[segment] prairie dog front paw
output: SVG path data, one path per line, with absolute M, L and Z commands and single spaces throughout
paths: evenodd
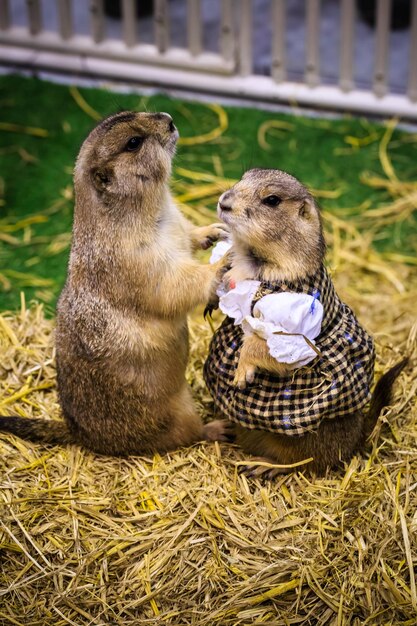
M 251 384 L 254 380 L 256 371 L 256 366 L 248 364 L 242 365 L 241 366 L 240 361 L 234 377 L 233 384 L 239 388 L 242 389 L 246 388 L 247 383 Z
M 218 241 L 227 239 L 229 236 L 229 229 L 224 223 L 215 223 L 208 226 L 194 228 L 191 234 L 195 248 L 208 249 L 215 243 Z

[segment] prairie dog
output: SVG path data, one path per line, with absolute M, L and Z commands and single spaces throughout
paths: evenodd
M 171 117 L 165 113 L 139 113 L 127 111 L 106 118 L 90 133 L 81 148 L 74 170 L 75 205 L 72 243 L 67 280 L 57 306 L 56 352 L 58 391 L 64 422 L 8 417 L 0 417 L 0 429 L 34 441 L 50 443 L 77 443 L 99 453 L 114 455 L 142 454 L 169 450 L 201 440 L 225 437 L 224 422 L 214 422 L 204 427 L 195 407 L 184 375 L 188 354 L 187 313 L 211 297 L 218 283 L 222 265 L 221 261 L 213 266 L 201 264 L 192 258 L 193 249 L 207 246 L 226 235 L 227 228 L 221 223 L 197 229 L 183 217 L 174 203 L 168 186 L 178 134 Z
M 205 378 L 218 413 L 231 419 L 235 424 L 237 442 L 247 452 L 261 457 L 261 461 L 289 466 L 313 459 L 302 468 L 320 474 L 344 460 L 348 460 L 362 446 L 372 430 L 382 407 L 389 403 L 392 384 L 405 364 L 406 359 L 386 373 L 376 386 L 368 413 L 363 406 L 369 401 L 375 354 L 372 340 L 358 322 L 349 307 L 340 301 L 324 266 L 325 246 L 319 209 L 313 197 L 297 179 L 282 171 L 254 169 L 244 174 L 239 182 L 221 196 L 218 205 L 218 215 L 230 228 L 232 240 L 232 266 L 223 279 L 233 287 L 240 281 L 260 281 L 252 304 L 268 293 L 302 293 L 320 299 L 324 313 L 316 343 L 320 356 L 304 367 L 291 369 L 287 363 L 279 362 L 270 355 L 266 341 L 255 334 L 247 335 L 228 316 L 214 335 L 205 367 Z M 252 474 L 260 475 L 266 470 L 260 465 Z

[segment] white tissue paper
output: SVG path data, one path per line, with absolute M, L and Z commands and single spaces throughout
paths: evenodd
M 251 306 L 252 300 L 256 293 L 260 285 L 260 281 L 250 280 L 246 280 L 237 282 L 236 286 L 225 293 L 221 287 L 216 291 L 219 296 L 219 307 L 224 314 L 234 319 L 234 324 L 236 325 L 241 324 L 244 319 L 251 314 Z
M 213 264 L 221 259 L 228 251 L 232 246 L 232 241 L 229 239 L 219 241 L 214 247 L 213 247 L 209 262 Z

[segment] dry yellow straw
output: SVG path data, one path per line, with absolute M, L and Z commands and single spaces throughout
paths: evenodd
M 70 94 L 78 105 L 88 116 L 97 121 L 103 120 L 103 116 L 99 113 L 92 107 L 88 103 L 82 95 L 79 90 L 76 86 L 72 85 L 69 89 Z
M 206 133 L 192 137 L 179 137 L 179 145 L 191 146 L 210 142 L 219 137 L 228 129 L 228 117 L 226 112 L 219 104 L 207 104 L 206 106 L 216 114 L 218 118 L 218 126 Z
M 257 136 L 258 142 L 261 148 L 269 152 L 272 149 L 270 145 L 266 140 L 266 136 L 268 132 L 272 129 L 276 129 L 282 131 L 290 131 L 294 130 L 294 124 L 288 122 L 277 120 L 267 120 L 259 126 Z
M 413 469 L 417 423 L 415 396 L 417 361 L 413 356 L 410 368 L 399 380 L 393 406 L 384 418 L 388 422 L 368 459 L 357 457 L 345 469 L 333 471 L 321 479 L 284 475 L 269 484 L 237 474 L 236 466 L 254 462 L 235 446 L 204 443 L 163 455 L 122 459 L 94 455 L 75 446 L 39 446 L 8 436 L 0 436 L 1 515 L 0 548 L 3 552 L 1 621 L 13 624 L 38 623 L 44 626 L 89 625 L 100 622 L 151 625 L 193 623 L 203 626 L 233 626 L 239 623 L 309 626 L 312 614 L 323 623 L 348 623 L 354 613 L 362 623 L 379 623 L 382 613 L 386 624 L 414 624 L 416 603 L 414 570 L 416 490 Z M 0 314 L 0 378 L 2 411 L 27 417 L 60 419 L 53 363 L 53 322 L 44 318 L 41 306 L 27 307 L 24 301 L 18 314 Z M 399 298 L 390 282 L 379 281 L 377 291 L 369 286 L 369 272 L 350 264 L 348 271 L 336 274 L 336 283 L 377 341 L 377 371 L 384 371 L 407 352 L 416 350 L 415 300 L 417 296 L 417 275 L 410 274 L 404 284 L 406 292 Z M 213 419 L 212 405 L 202 379 L 202 369 L 212 332 L 200 317 L 190 320 L 191 356 L 187 375 L 203 418 Z M 394 265 L 402 273 L 408 266 Z
M 397 181 L 398 179 L 397 175 L 396 175 L 387 151 L 388 145 L 391 139 L 395 129 L 398 123 L 398 119 L 392 119 L 387 123 L 387 127 L 385 132 L 380 143 L 379 152 L 380 160 L 384 171 L 388 178 L 392 181 Z
M 26 126 L 12 123 L 0 122 L 0 131 L 10 132 L 17 133 L 25 134 L 43 138 L 49 136 L 49 132 L 45 129 L 40 128 L 36 127 Z

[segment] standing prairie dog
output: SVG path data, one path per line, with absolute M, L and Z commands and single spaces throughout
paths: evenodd
M 219 223 L 196 229 L 182 216 L 171 197 L 169 182 L 178 134 L 171 117 L 165 113 L 122 112 L 104 120 L 88 136 L 79 153 L 74 172 L 75 202 L 73 237 L 67 280 L 57 306 L 56 354 L 58 389 L 64 422 L 8 417 L 0 417 L 0 429 L 33 441 L 52 443 L 77 443 L 99 453 L 114 455 L 142 454 L 173 449 L 204 439 L 222 439 L 225 435 L 225 422 L 214 422 L 204 427 L 196 410 L 185 377 L 188 349 L 187 315 L 195 306 L 207 301 L 216 289 L 222 269 L 222 261 L 213 266 L 200 264 L 191 256 L 194 249 L 207 246 L 226 235 L 227 228 Z
M 319 210 L 312 195 L 297 179 L 282 171 L 254 169 L 247 172 L 237 184 L 221 196 L 218 205 L 218 215 L 230 228 L 232 240 L 232 266 L 224 278 L 225 286 L 230 285 L 229 296 L 236 297 L 238 285 L 240 302 L 245 289 L 249 291 L 249 314 L 239 322 L 229 315 L 214 335 L 205 367 L 205 378 L 218 413 L 235 422 L 237 441 L 246 452 L 259 456 L 261 465 L 250 473 L 260 476 L 265 470 L 264 462 L 293 467 L 312 458 L 303 468 L 316 473 L 322 473 L 342 460 L 348 460 L 356 450 L 360 449 L 371 432 L 382 408 L 390 401 L 392 384 L 408 360 L 402 361 L 380 379 L 372 396 L 369 412 L 363 410 L 370 396 L 375 354 L 372 340 L 358 322 L 352 311 L 338 298 L 324 264 L 325 246 Z M 308 300 L 310 308 L 305 309 L 306 320 L 319 305 L 322 317 L 317 331 L 312 360 L 305 367 L 272 357 L 266 340 L 255 333 L 245 333 L 243 319 L 252 321 L 255 328 L 258 320 L 252 317 L 264 296 L 268 298 L 272 294 L 284 294 L 278 301 Z M 300 338 L 300 333 L 292 335 L 282 330 L 275 335 L 285 335 L 289 345 Z

